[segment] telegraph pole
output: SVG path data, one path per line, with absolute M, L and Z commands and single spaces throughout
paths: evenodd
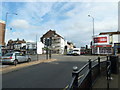
M 37 34 L 36 36 L 36 55 L 37 53 L 36 57 L 37 55 L 37 59 L 38 61 L 38 57 L 37 48 Z

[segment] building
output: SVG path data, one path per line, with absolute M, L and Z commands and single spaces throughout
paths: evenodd
M 57 32 L 53 30 L 49 30 L 48 32 L 44 34 L 41 38 L 41 42 L 45 44 L 45 39 L 47 38 L 51 38 L 52 39 L 51 44 L 52 42 L 50 49 L 51 47 L 52 53 L 63 54 L 64 54 L 64 50 L 66 45 L 67 45 L 67 41 L 65 41 L 63 37 L 56 33 Z
M 27 42 L 23 39 L 24 40 L 19 40 L 19 38 L 16 40 L 14 40 L 10 39 L 7 44 L 7 49 L 10 50 L 20 50 L 21 49 L 21 45 L 22 43 L 26 43 Z
M 37 42 L 24 42 L 26 43 L 21 43 L 21 51 L 25 52 L 26 53 L 32 54 L 36 54 L 37 52 L 36 48 L 37 50 L 36 43 Z
M 5 45 L 5 22 L 1 20 L 0 21 L 0 45 L 3 45 L 1 46 Z
M 98 35 L 97 35 L 93 37 L 92 50 L 92 54 L 119 54 L 120 52 L 120 32 L 118 31 L 116 32 L 103 32 Z

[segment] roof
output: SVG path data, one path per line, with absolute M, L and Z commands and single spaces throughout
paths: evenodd
M 1 20 L 0 19 L 0 23 L 6 24 L 5 23 L 5 21 Z
M 118 32 L 102 32 L 98 35 L 104 35 L 109 34 L 113 35 L 111 34 L 120 34 L 120 31 L 116 31 Z
M 53 36 L 51 35 L 57 35 L 57 37 L 59 37 L 64 38 L 55 32 L 57 31 L 51 30 L 50 30 L 44 34 L 41 38 L 48 38 Z
M 23 40 L 16 39 L 18 40 L 12 41 L 14 40 L 10 40 L 9 39 L 8 44 L 12 44 L 12 43 L 16 44 L 17 42 L 17 44 L 26 43 L 26 42 L 23 38 Z

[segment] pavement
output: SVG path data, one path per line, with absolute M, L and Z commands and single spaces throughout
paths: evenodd
M 110 88 L 114 89 L 112 88 L 118 89 L 119 88 L 120 89 L 119 85 L 119 81 L 118 80 L 120 76 L 120 74 L 116 75 L 117 74 L 113 74 L 112 73 L 111 78 L 109 81 L 109 88 Z M 107 77 L 105 76 L 100 76 L 96 82 L 95 83 L 93 87 L 94 88 L 102 88 L 100 89 L 104 88 L 107 88 Z
M 119 79 L 120 79 L 120 59 L 119 59 L 119 71 L 118 74 L 111 74 L 111 79 L 109 80 L 109 88 L 112 90 L 113 89 L 113 90 L 115 89 L 115 90 L 120 90 L 120 85 L 119 84 L 120 83 L 120 80 Z M 103 89 L 104 88 L 104 89 L 107 89 L 107 78 L 106 75 L 102 75 L 96 80 L 95 84 L 93 85 L 93 88 L 100 88 Z M 119 57 L 120 58 L 120 57 Z
M 46 60 L 42 60 L 34 61 L 26 63 L 19 64 L 16 66 L 14 66 L 14 65 L 0 68 L 0 73 L 4 74 L 10 72 L 21 69 L 22 68 L 28 67 L 34 65 L 42 63 L 49 62 L 56 61 L 56 59 L 50 59 Z

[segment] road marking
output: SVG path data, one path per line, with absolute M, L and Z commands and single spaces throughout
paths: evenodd
M 68 84 L 63 90 L 66 90 L 69 86 Z
M 85 74 L 83 74 L 79 76 L 78 79 L 82 78 L 84 75 Z
M 82 78 L 84 75 L 85 74 L 83 74 L 79 76 L 78 79 Z M 66 90 L 69 86 L 68 84 L 63 90 Z
M 58 64 L 60 63 L 54 62 L 46 62 L 44 63 L 51 64 Z

